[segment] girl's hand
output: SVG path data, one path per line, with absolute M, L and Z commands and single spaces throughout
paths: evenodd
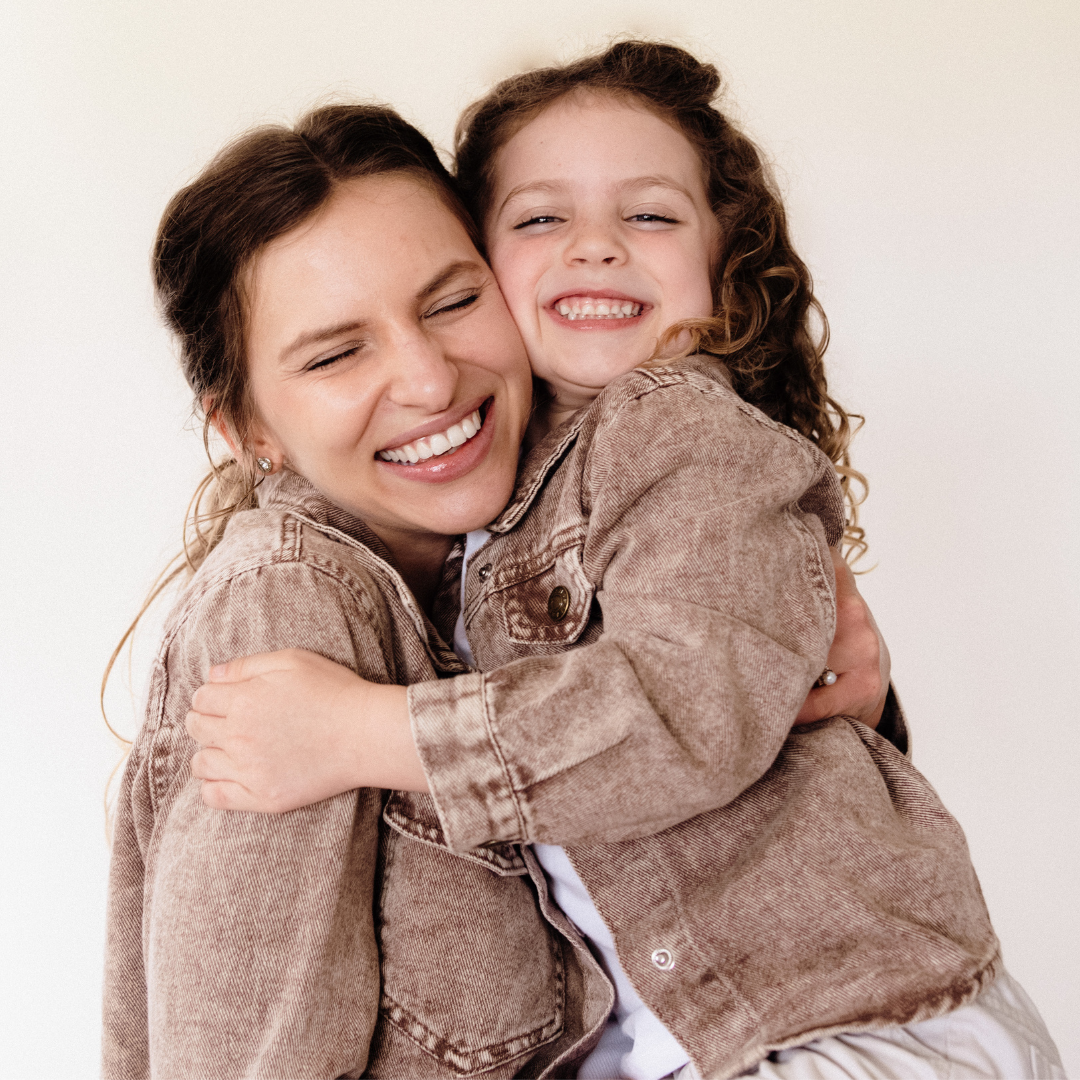
M 427 792 L 427 782 L 411 736 L 405 687 L 369 683 L 348 669 L 318 655 L 299 649 L 250 656 L 212 668 L 208 680 L 195 694 L 185 723 L 188 732 L 201 748 L 191 759 L 192 776 L 203 781 L 202 800 L 211 808 L 279 813 L 305 806 L 358 787 L 384 787 Z
M 835 549 L 832 553 L 836 580 L 837 627 L 826 665 L 839 676 L 833 686 L 814 688 L 809 692 L 795 723 L 806 723 L 836 715 L 850 716 L 875 729 L 881 718 L 889 687 L 891 664 L 889 652 L 867 604 L 858 592 L 851 569 Z

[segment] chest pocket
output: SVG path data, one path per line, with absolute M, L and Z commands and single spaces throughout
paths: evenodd
M 566 994 L 565 957 L 554 930 L 544 921 L 520 854 L 514 853 L 523 872 L 501 870 L 484 859 L 453 853 L 429 836 L 421 836 L 426 797 L 395 793 L 388 802 L 383 818 L 392 828 L 382 830 L 376 930 L 378 936 L 381 974 L 380 1019 L 365 1077 L 509 1078 L 518 1074 L 524 1061 L 561 1035 L 565 1026 Z
M 577 641 L 590 623 L 595 587 L 586 576 L 582 563 L 580 545 L 574 545 L 554 554 L 547 552 L 522 562 L 500 568 L 487 602 L 498 610 L 503 630 L 511 642 L 535 646 L 550 645 L 555 652 Z
M 420 793 L 392 791 L 387 799 L 383 813 L 384 822 L 399 833 L 411 839 L 449 851 L 431 796 Z M 455 852 L 453 857 L 480 865 L 498 876 L 523 876 L 528 871 L 517 844 L 498 843 L 464 852 Z

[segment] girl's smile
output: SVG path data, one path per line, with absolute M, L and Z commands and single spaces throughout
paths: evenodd
M 699 156 L 684 134 L 635 102 L 606 95 L 574 94 L 559 99 L 519 130 L 497 154 L 492 209 L 485 224 L 485 237 L 493 269 L 527 346 L 533 371 L 550 385 L 561 408 L 578 408 L 591 401 L 608 382 L 653 356 L 659 335 L 679 320 L 712 316 L 711 270 L 719 244 L 719 228 L 709 205 Z

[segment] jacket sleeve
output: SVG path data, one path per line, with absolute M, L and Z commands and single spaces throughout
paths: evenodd
M 835 627 L 834 585 L 828 547 L 842 529 L 842 504 L 832 464 L 812 446 L 721 389 L 714 394 L 683 385 L 631 399 L 597 430 L 580 481 L 588 527 L 580 558 L 604 617 L 599 639 L 554 655 L 531 655 L 490 671 L 409 687 L 413 730 L 448 840 L 457 849 L 504 839 L 556 843 L 611 842 L 652 834 L 731 801 L 761 776 L 775 758 L 810 687 L 823 668 Z
M 163 648 L 152 681 L 147 720 L 125 771 L 116 814 L 110 884 L 104 1005 L 103 1073 L 107 1080 L 130 1080 L 151 1076 L 213 1080 L 228 1078 L 359 1076 L 365 1066 L 379 999 L 379 965 L 373 925 L 372 898 L 381 794 L 372 790 L 354 791 L 284 815 L 213 811 L 201 804 L 199 782 L 189 778 L 189 761 L 196 748 L 182 725 L 192 695 L 213 663 L 257 651 L 294 647 L 312 649 L 379 682 L 389 678 L 381 644 L 360 598 L 330 576 L 298 563 L 280 563 L 245 572 L 207 591 Z

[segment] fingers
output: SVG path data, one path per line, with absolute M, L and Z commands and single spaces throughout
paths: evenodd
M 229 715 L 232 705 L 240 690 L 240 686 L 236 683 L 204 683 L 195 693 L 192 698 L 191 707 L 194 711 L 210 716 L 224 717 Z
M 832 558 L 835 575 L 837 600 L 850 595 L 859 596 L 853 571 L 838 549 L 833 547 L 830 551 Z
M 215 747 L 203 747 L 193 755 L 190 764 L 191 775 L 196 779 L 207 781 L 228 781 L 235 782 L 236 776 L 236 770 L 228 756 L 225 752 Z
M 290 649 L 266 653 L 254 654 L 211 667 L 208 676 L 208 683 L 231 683 L 245 681 L 275 671 L 285 670 L 297 666 L 303 657 L 315 655 L 302 650 Z
M 206 781 L 202 783 L 201 796 L 202 802 L 209 808 L 217 810 L 248 811 L 259 810 L 249 792 L 239 784 L 231 781 Z

